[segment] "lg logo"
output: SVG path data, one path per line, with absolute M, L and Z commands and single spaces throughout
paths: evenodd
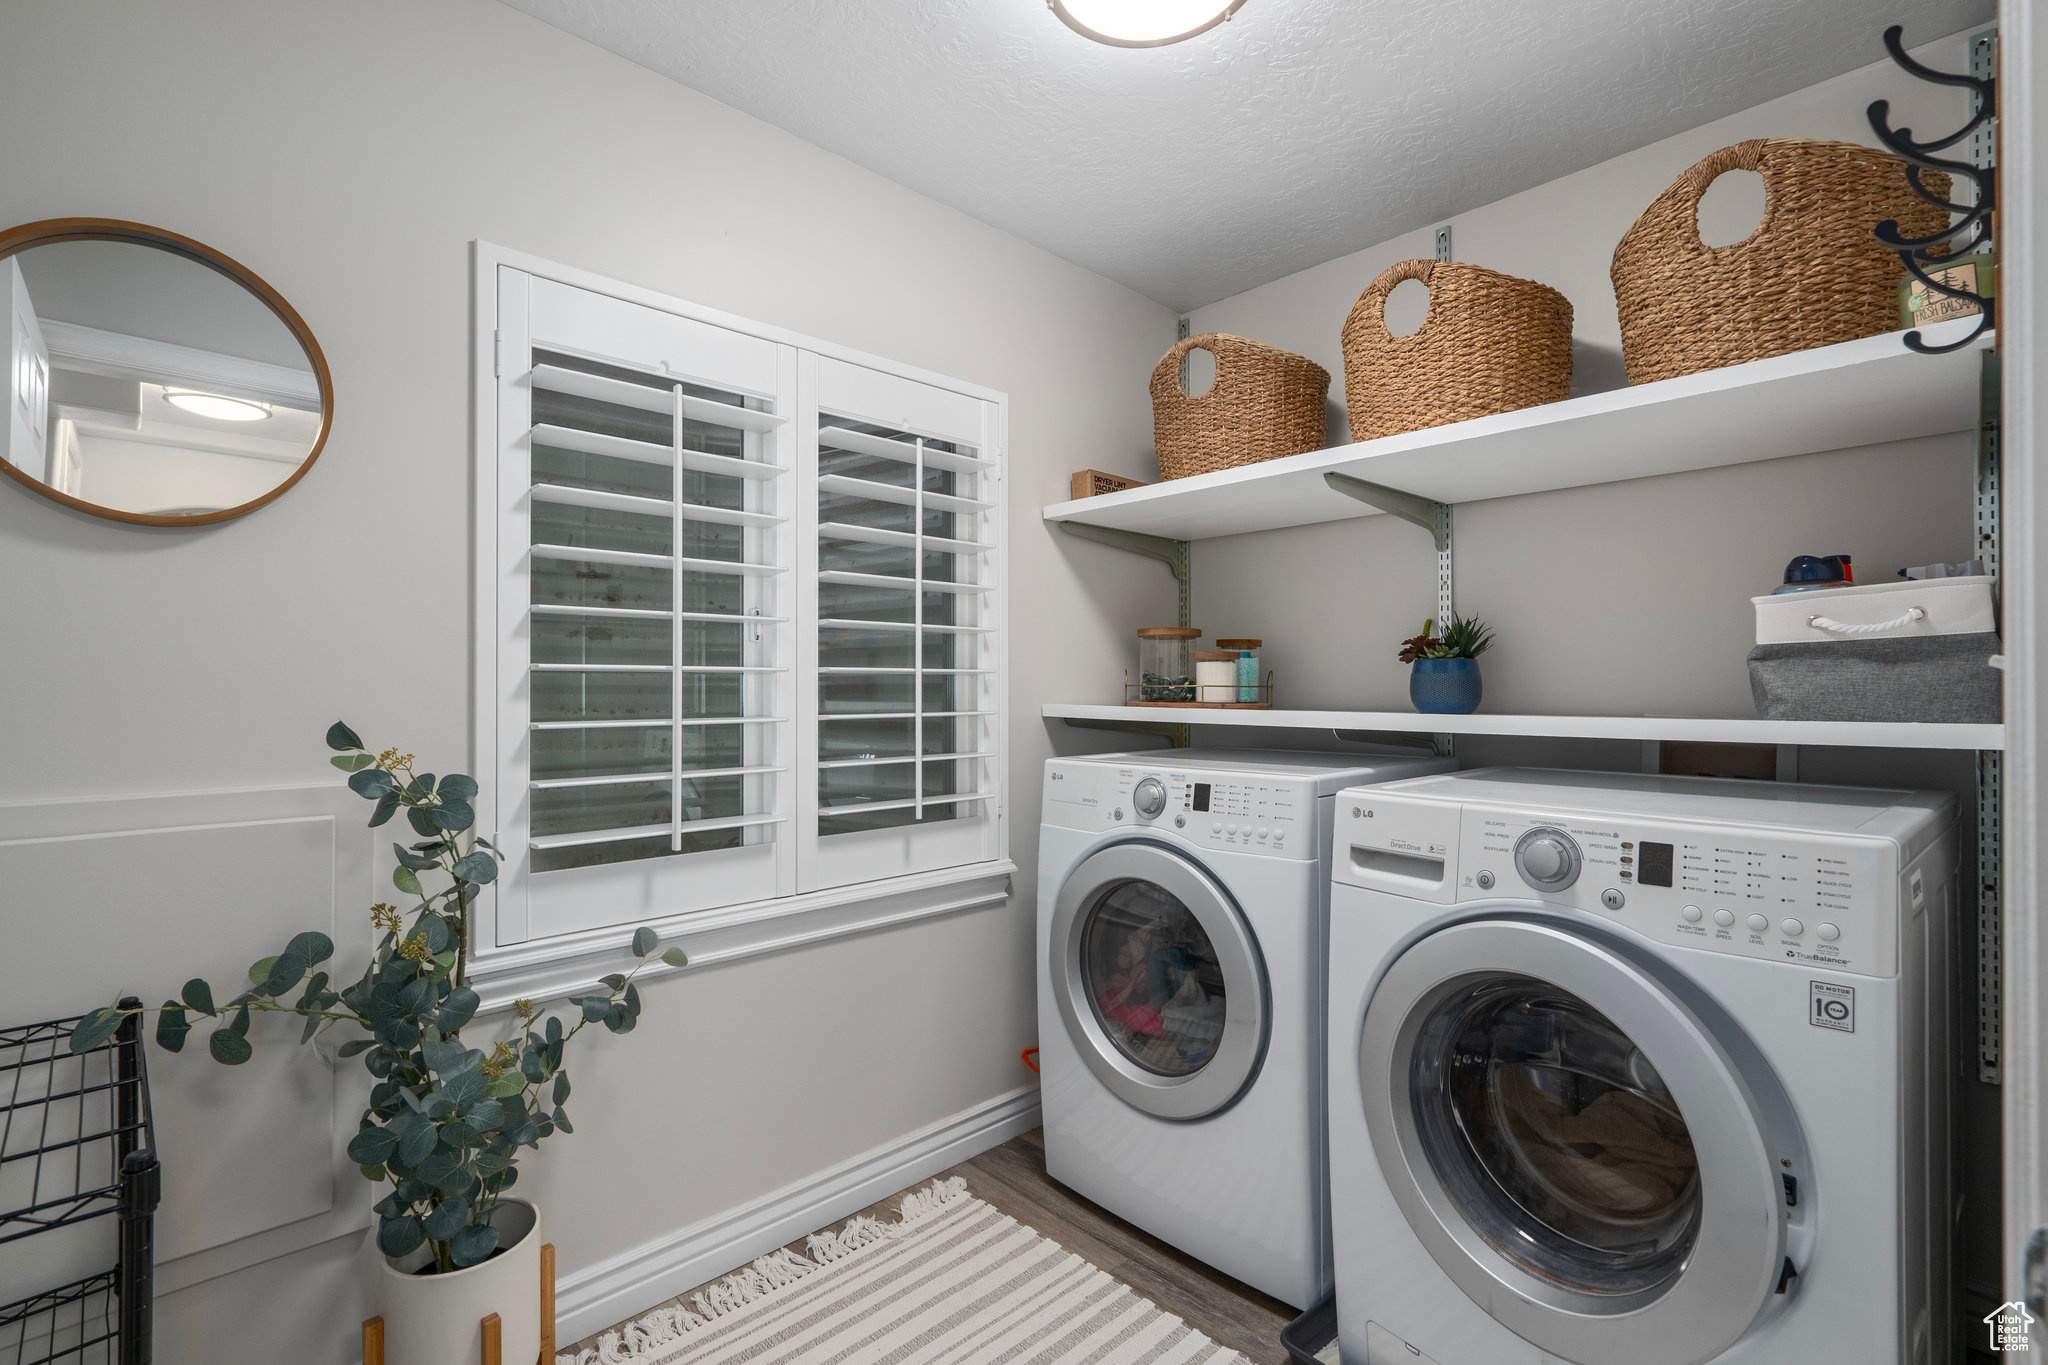
M 1374 811 L 1370 808 L 1362 808 L 1354 806 L 1351 812 L 1352 818 L 1360 818 L 1369 819 L 1374 818 Z

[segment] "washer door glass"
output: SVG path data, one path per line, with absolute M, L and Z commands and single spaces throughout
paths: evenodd
M 1422 1022 L 1411 1057 L 1410 1082 L 1415 1118 L 1435 1173 L 1468 1221 L 1498 1248 L 1546 1278 L 1588 1294 L 1638 1294 L 1664 1285 L 1679 1273 L 1698 1238 L 1701 1210 L 1699 1163 L 1683 1113 L 1647 1056 L 1613 1022 L 1567 991 L 1528 977 L 1483 977 L 1438 1003 Z
M 1095 1081 L 1132 1107 L 1161 1118 L 1192 1121 L 1232 1106 L 1256 1076 L 1264 1056 L 1271 1021 L 1263 960 L 1249 924 L 1228 891 L 1203 867 L 1165 846 L 1135 840 L 1106 846 L 1082 860 L 1061 884 L 1049 925 L 1047 966 L 1053 999 L 1079 1058 Z
M 1082 927 L 1081 970 L 1088 999 L 1107 1039 L 1126 1057 L 1157 1076 L 1178 1077 L 1194 1073 L 1214 1059 L 1224 1031 L 1228 988 L 1215 948 L 1193 913 L 1174 894 L 1149 880 L 1131 880 L 1116 884 L 1094 902 Z
M 1356 1042 L 1360 1100 L 1374 1158 L 1412 1233 L 1447 1276 L 1490 1316 L 1543 1351 L 1585 1365 L 1694 1365 L 1715 1358 L 1747 1334 L 1779 1290 L 1789 1242 L 1778 1163 L 1804 1151 L 1784 1089 L 1722 1010 L 1620 941 L 1546 918 L 1486 918 L 1439 928 L 1401 951 L 1375 984 Z

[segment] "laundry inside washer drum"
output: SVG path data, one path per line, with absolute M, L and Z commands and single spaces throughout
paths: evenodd
M 1090 910 L 1082 931 L 1081 958 L 1087 993 L 1103 1032 L 1127 1058 L 1153 1073 L 1171 1077 L 1191 1075 L 1212 1059 L 1225 1025 L 1226 993 L 1222 969 L 1207 933 L 1180 899 L 1149 881 L 1131 880 L 1113 885 Z
M 1455 990 L 1432 1010 L 1417 1033 L 1409 1085 L 1419 1136 L 1436 1175 L 1468 1221 L 1505 1255 L 1542 1278 L 1591 1295 L 1637 1295 L 1675 1279 L 1697 1239 L 1702 1208 L 1698 1164 L 1684 1118 L 1650 1060 L 1607 1018 L 1566 991 L 1529 977 L 1493 976 Z

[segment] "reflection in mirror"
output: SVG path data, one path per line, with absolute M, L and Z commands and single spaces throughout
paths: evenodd
M 136 240 L 38 241 L 0 259 L 0 289 L 9 310 L 0 344 L 7 415 L 0 451 L 11 473 L 97 510 L 132 520 L 207 518 L 262 501 L 278 492 L 318 450 L 325 424 L 322 377 L 306 347 L 264 299 L 236 280 L 184 254 Z

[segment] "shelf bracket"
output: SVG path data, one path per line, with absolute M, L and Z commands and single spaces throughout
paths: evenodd
M 1179 596 L 1179 625 L 1190 625 L 1191 605 L 1191 572 L 1189 542 L 1078 522 L 1063 521 L 1056 524 L 1066 533 L 1128 552 L 1159 560 L 1167 566 L 1177 581 Z
M 1327 485 L 1337 491 L 1430 532 L 1440 554 L 1448 552 L 1450 545 L 1450 506 L 1423 497 L 1334 471 L 1323 474 Z
M 1324 473 L 1325 483 L 1332 489 L 1428 531 L 1435 545 L 1437 564 L 1437 593 L 1435 621 L 1446 624 L 1454 615 L 1454 555 L 1452 506 L 1417 495 L 1334 471 Z M 1455 736 L 1445 733 L 1433 735 L 1433 745 L 1439 756 L 1455 756 Z
M 1454 612 L 1453 522 L 1451 505 L 1334 471 L 1324 473 L 1326 484 L 1334 490 L 1430 532 L 1437 552 L 1438 568 L 1436 621 L 1447 622 Z
M 1065 533 L 1131 553 L 1159 560 L 1166 565 L 1177 581 L 1177 624 L 1183 627 L 1191 626 L 1191 555 L 1189 542 L 1078 522 L 1063 521 L 1058 524 Z M 1152 724 L 1132 722 L 1068 719 L 1066 723 L 1074 727 L 1130 732 L 1165 738 L 1174 748 L 1187 748 L 1191 742 L 1190 727 L 1185 724 Z

